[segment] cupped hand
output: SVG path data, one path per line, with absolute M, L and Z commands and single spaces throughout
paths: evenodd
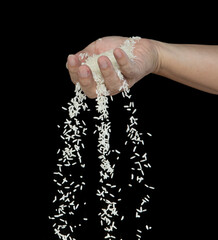
M 67 66 L 72 81 L 75 85 L 78 81 L 82 89 L 86 95 L 90 98 L 96 98 L 96 83 L 93 78 L 92 73 L 90 69 L 87 65 L 81 65 L 81 63 L 86 60 L 81 58 L 81 53 L 85 53 L 90 56 L 94 54 L 97 55 L 109 50 L 114 49 L 113 53 L 122 73 L 128 84 L 130 88 L 137 82 L 144 77 L 152 72 L 156 72 L 159 67 L 159 57 L 157 45 L 156 46 L 155 41 L 143 38 L 136 42 L 134 50 L 134 54 L 136 57 L 132 62 L 123 50 L 118 47 L 128 38 L 124 37 L 113 36 L 111 37 L 105 37 L 97 40 L 93 42 L 84 49 L 74 55 L 69 55 L 68 57 L 66 66 Z M 98 60 L 99 67 L 104 78 L 105 84 L 111 95 L 118 94 L 122 83 L 117 75 L 109 58 L 105 56 L 100 56 Z

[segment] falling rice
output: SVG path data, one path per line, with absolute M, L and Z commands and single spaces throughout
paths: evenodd
M 131 188 L 138 184 L 150 189 L 154 189 L 153 187 L 144 183 L 144 170 L 145 166 L 141 164 L 142 160 L 147 161 L 146 153 L 135 152 L 140 146 L 144 145 L 143 134 L 138 132 L 138 119 L 135 115 L 137 110 L 133 101 L 128 84 L 121 72 L 111 49 L 99 55 L 94 55 L 90 56 L 86 53 L 81 53 L 80 58 L 86 60 L 82 63 L 89 66 L 92 71 L 93 77 L 96 82 L 96 115 L 93 117 L 96 122 L 93 134 L 98 134 L 98 143 L 97 147 L 100 164 L 99 181 L 102 185 L 96 190 L 96 194 L 99 198 L 102 208 L 98 215 L 100 224 L 105 234 L 103 239 L 118 239 L 117 235 L 119 231 L 118 226 L 120 221 L 124 221 L 125 213 L 120 213 L 117 207 L 118 202 L 122 202 L 122 198 L 120 198 L 120 193 L 122 188 L 118 184 L 114 184 L 114 176 L 116 165 L 111 163 L 109 158 L 112 153 L 117 155 L 114 159 L 120 160 L 118 155 L 122 155 L 122 151 L 117 149 L 111 149 L 110 143 L 111 131 L 111 123 L 109 119 L 109 97 L 113 100 L 104 83 L 104 79 L 99 68 L 97 61 L 100 56 L 106 56 L 110 59 L 117 74 L 122 84 L 118 91 L 122 91 L 122 96 L 128 100 L 128 103 L 123 106 L 126 111 L 131 115 L 128 121 L 126 130 L 127 138 L 123 144 L 127 147 L 132 146 L 132 153 L 129 157 L 133 164 L 137 164 L 140 168 L 131 168 L 130 181 L 127 186 Z M 55 235 L 62 240 L 78 240 L 76 232 L 81 226 L 89 221 L 88 216 L 84 215 L 78 224 L 72 226 L 68 220 L 70 214 L 73 218 L 82 207 L 86 206 L 86 202 L 81 203 L 80 194 L 87 187 L 82 175 L 75 180 L 71 174 L 64 177 L 64 169 L 80 166 L 81 172 L 86 166 L 82 154 L 85 148 L 83 139 L 86 135 L 87 123 L 81 119 L 80 115 L 82 111 L 90 111 L 88 104 L 86 102 L 86 97 L 81 88 L 78 82 L 75 87 L 75 95 L 67 105 L 69 107 L 62 107 L 63 110 L 68 111 L 69 117 L 64 123 L 63 132 L 61 136 L 65 144 L 63 150 L 58 150 L 57 154 L 62 156 L 58 160 L 57 169 L 54 173 L 54 181 L 57 185 L 57 193 L 53 201 L 56 206 L 56 210 L 53 216 L 48 217 L 54 222 L 53 227 Z M 134 47 L 137 42 L 140 41 L 140 37 L 133 37 L 127 39 L 120 47 L 132 61 L 136 58 L 134 54 Z M 145 196 L 141 198 L 141 203 L 136 210 L 136 218 L 140 218 L 148 210 L 141 207 L 146 203 L 148 198 Z M 142 230 L 137 229 L 136 233 L 138 238 L 141 238 Z M 145 229 L 148 230 L 152 228 L 146 225 Z M 147 135 L 152 136 L 149 132 Z M 151 166 L 148 162 L 147 166 Z M 60 125 L 57 126 L 60 130 Z

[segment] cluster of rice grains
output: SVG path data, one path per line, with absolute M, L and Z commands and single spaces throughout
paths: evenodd
M 95 125 L 94 134 L 97 134 L 98 144 L 97 143 L 98 160 L 100 167 L 98 188 L 96 192 L 101 207 L 98 214 L 99 220 L 99 225 L 104 233 L 104 239 L 110 240 L 115 239 L 124 240 L 122 230 L 118 228 L 125 221 L 127 212 L 118 207 L 124 203 L 123 194 L 126 190 L 132 188 L 133 190 L 139 186 L 147 189 L 144 195 L 136 196 L 136 204 L 134 217 L 136 221 L 142 219 L 147 210 L 147 204 L 150 200 L 150 190 L 155 188 L 145 183 L 145 179 L 146 172 L 151 166 L 147 159 L 147 155 L 144 151 L 144 135 L 137 130 L 138 122 L 136 115 L 136 110 L 128 85 L 120 71 L 113 56 L 113 50 L 103 53 L 109 57 L 116 70 L 118 75 L 123 83 L 120 90 L 125 101 L 124 109 L 128 112 L 129 117 L 126 127 L 126 136 L 119 140 L 123 142 L 124 154 L 128 148 L 129 157 L 125 156 L 125 161 L 129 163 L 131 170 L 129 170 L 128 181 L 124 187 L 117 179 L 122 178 L 122 175 L 115 178 L 116 174 L 122 174 L 115 170 L 121 156 L 122 152 L 117 149 L 111 149 L 111 133 L 112 129 L 109 114 L 109 102 L 114 100 L 110 97 L 99 69 L 97 66 L 97 60 L 99 56 L 95 55 L 88 57 L 82 54 L 81 57 L 87 57 L 84 63 L 90 67 L 97 85 L 96 112 L 93 121 Z M 86 98 L 80 87 L 78 82 L 75 88 L 75 95 L 64 110 L 68 111 L 69 117 L 65 120 L 61 136 L 63 144 L 62 150 L 58 149 L 58 157 L 57 169 L 54 173 L 54 177 L 53 181 L 57 184 L 57 192 L 53 201 L 55 205 L 55 213 L 49 217 L 53 222 L 54 233 L 62 240 L 79 240 L 79 230 L 84 224 L 88 224 L 89 218 L 84 210 L 87 206 L 87 200 L 83 194 L 87 186 L 84 175 L 86 166 L 84 159 L 85 152 L 84 139 L 87 135 L 87 123 L 81 119 L 81 112 L 90 111 Z M 133 54 L 134 44 L 141 38 L 137 37 L 133 37 L 126 40 L 121 47 L 127 54 L 132 61 L 135 58 Z M 138 225 L 135 230 L 135 235 L 136 239 L 142 239 L 143 232 L 151 229 L 151 226 L 145 220 L 144 224 Z M 97 159 L 89 159 L 89 161 L 97 161 Z M 147 136 L 152 136 L 148 132 Z

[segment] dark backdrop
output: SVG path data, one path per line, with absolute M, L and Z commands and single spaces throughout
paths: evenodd
M 63 116 L 61 108 L 73 95 L 74 86 L 70 81 L 65 65 L 68 54 L 77 52 L 98 38 L 111 35 L 138 36 L 174 43 L 218 44 L 218 38 L 216 28 L 216 18 L 213 10 L 215 6 L 209 5 L 195 6 L 191 8 L 190 3 L 176 3 L 170 6 L 154 4 L 153 5 L 133 3 L 127 8 L 118 6 L 108 2 L 101 2 L 100 7 L 96 5 L 87 6 L 82 4 L 71 7 L 59 8 L 59 5 L 46 7 L 42 6 L 35 12 L 29 11 L 26 18 L 18 26 L 23 29 L 25 38 L 21 41 L 27 50 L 24 55 L 28 76 L 25 86 L 29 89 L 25 94 L 20 105 L 20 111 L 25 113 L 28 109 L 28 119 L 21 122 L 29 129 L 25 133 L 26 147 L 29 151 L 28 160 L 29 170 L 25 172 L 29 182 L 24 180 L 24 192 L 28 192 L 29 200 L 22 201 L 30 211 L 29 222 L 34 221 L 38 217 L 35 225 L 30 223 L 30 228 L 43 239 L 52 239 L 50 230 L 47 238 L 47 208 L 49 208 L 52 197 L 52 172 L 56 163 L 56 152 L 59 142 L 56 126 Z M 132 90 L 143 128 L 153 133 L 151 148 L 152 155 L 153 177 L 157 186 L 156 195 L 153 202 L 153 213 L 152 217 L 157 230 L 153 236 L 155 240 L 158 234 L 165 238 L 176 239 L 180 236 L 186 237 L 213 236 L 217 235 L 215 227 L 215 219 L 217 215 L 217 198 L 216 193 L 217 171 L 216 162 L 218 158 L 217 149 L 217 96 L 205 93 L 185 86 L 155 75 L 150 75 L 134 86 Z M 28 108 L 27 99 L 32 106 Z M 30 25 L 26 25 L 30 19 Z

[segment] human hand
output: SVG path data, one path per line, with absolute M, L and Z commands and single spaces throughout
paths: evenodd
M 69 55 L 66 66 L 67 66 L 72 81 L 75 85 L 78 81 L 82 89 L 86 95 L 90 98 L 96 98 L 96 83 L 93 78 L 92 73 L 90 69 L 87 65 L 82 65 L 80 64 L 86 60 L 81 58 L 80 53 L 86 53 L 90 56 L 94 54 L 97 55 L 109 50 L 114 49 L 113 53 L 116 60 L 119 65 L 120 69 L 130 88 L 137 82 L 145 76 L 153 72 L 156 72 L 159 66 L 159 58 L 157 46 L 153 40 L 145 39 L 139 39 L 134 46 L 134 54 L 136 57 L 132 62 L 123 50 L 118 47 L 128 38 L 124 37 L 112 36 L 114 37 L 105 37 L 93 42 L 84 49 L 74 55 Z M 122 84 L 114 69 L 112 64 L 108 57 L 104 56 L 100 56 L 98 60 L 99 67 L 104 78 L 105 84 L 110 93 L 110 95 L 114 95 L 120 92 L 119 90 Z

